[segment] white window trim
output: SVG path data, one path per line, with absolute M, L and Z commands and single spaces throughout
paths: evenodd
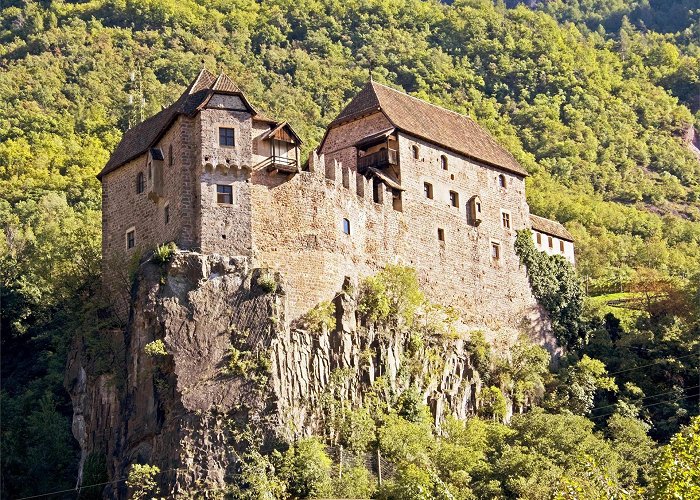
M 136 226 L 132 226 L 125 230 L 124 235 L 124 239 L 125 249 L 128 251 L 133 249 L 136 248 L 135 227 Z M 132 232 L 133 231 L 134 233 L 134 247 L 129 249 L 128 244 L 128 233 Z
M 224 149 L 229 150 L 236 150 L 240 134 L 240 128 L 233 123 L 223 123 L 219 122 L 214 124 L 214 143 L 215 147 Z M 220 145 L 220 128 L 234 129 L 234 146 Z
M 503 247 L 500 240 L 496 239 L 489 239 L 488 254 L 490 262 L 495 263 L 503 261 Z M 493 257 L 492 252 L 493 244 L 497 244 L 499 249 L 499 254 L 497 259 Z
M 235 206 L 236 199 L 234 187 L 232 183 L 222 183 L 216 182 L 214 185 L 214 205 L 219 206 L 228 207 Z M 231 203 L 222 203 L 218 202 L 218 187 L 219 185 L 223 186 L 227 186 L 231 187 Z

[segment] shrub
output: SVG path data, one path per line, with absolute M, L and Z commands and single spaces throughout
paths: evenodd
M 321 442 L 314 438 L 301 439 L 295 446 L 289 448 L 282 458 L 282 462 L 280 466 L 280 476 L 286 480 L 288 492 L 297 498 L 314 498 L 331 496 L 331 484 L 330 475 L 332 462 L 326 453 Z
M 274 274 L 267 272 L 260 275 L 257 280 L 257 283 L 260 288 L 267 293 L 275 293 L 278 288 L 278 284 L 275 278 Z
M 343 470 L 342 476 L 333 480 L 333 491 L 336 498 L 342 498 L 365 499 L 373 498 L 375 491 L 375 482 L 374 478 L 364 466 L 355 466 Z
M 415 269 L 409 267 L 396 265 L 388 265 L 375 276 L 366 278 L 361 284 L 358 308 L 370 322 L 386 322 L 391 319 L 402 326 L 410 326 L 413 322 L 415 312 L 425 301 L 424 295 L 420 290 Z
M 154 478 L 160 473 L 160 469 L 155 466 L 147 465 L 133 464 L 129 471 L 126 483 L 128 487 L 132 489 L 132 494 L 130 498 L 138 500 L 158 495 L 157 488 L 157 484 Z
M 491 386 L 486 388 L 482 389 L 479 399 L 481 404 L 478 410 L 478 415 L 484 418 L 488 418 L 494 421 L 501 421 L 505 420 L 507 409 L 507 404 L 502 392 L 498 387 Z
M 326 331 L 331 331 L 336 328 L 335 305 L 331 302 L 326 301 L 318 304 L 304 316 L 303 321 L 307 330 L 311 333 L 318 334 L 322 332 L 325 326 Z
M 164 343 L 160 338 L 151 342 L 147 343 L 144 349 L 146 355 L 150 357 L 167 356 L 168 354 Z
M 223 370 L 224 374 L 243 377 L 247 379 L 263 385 L 266 383 L 271 369 L 271 362 L 263 353 L 246 350 L 240 350 L 233 346 L 229 346 L 227 353 L 228 360 Z
M 177 247 L 174 242 L 171 242 L 166 244 L 157 246 L 154 251 L 152 259 L 155 263 L 161 266 L 165 264 L 169 261 L 176 251 Z

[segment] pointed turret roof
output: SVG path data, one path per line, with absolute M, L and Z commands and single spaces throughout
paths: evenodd
M 342 111 L 336 119 L 329 125 L 329 129 L 373 113 L 382 112 L 395 128 L 463 155 L 481 162 L 492 165 L 525 177 L 527 172 L 504 147 L 499 144 L 490 133 L 469 117 L 443 108 L 389 87 L 370 80 Z
M 171 105 L 128 130 L 124 134 L 122 139 L 113 152 L 109 160 L 97 177 L 101 180 L 103 176 L 145 152 L 157 143 L 173 122 L 180 115 L 193 116 L 205 106 L 214 93 L 220 93 L 238 95 L 254 116 L 258 116 L 257 111 L 251 106 L 238 86 L 224 72 L 217 76 L 203 68 L 197 76 L 178 99 Z M 260 117 L 266 121 L 270 120 Z

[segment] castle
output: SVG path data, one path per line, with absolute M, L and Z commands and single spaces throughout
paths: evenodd
M 573 263 L 573 238 L 560 223 L 531 215 L 525 197 L 525 170 L 490 134 L 470 119 L 370 80 L 328 127 L 321 143 L 302 166 L 300 152 L 301 140 L 289 124 L 260 115 L 230 78 L 203 70 L 174 104 L 127 131 L 101 173 L 103 212 L 103 264 L 107 286 L 118 286 L 116 276 L 133 256 L 172 240 L 182 249 L 247 258 L 251 266 L 278 271 L 288 285 L 288 308 L 294 318 L 302 315 L 319 302 L 332 299 L 348 277 L 353 281 L 374 273 L 386 263 L 402 263 L 414 267 L 428 296 L 441 304 L 457 307 L 466 322 L 494 329 L 505 327 L 519 328 L 524 318 L 537 315 L 537 305 L 513 245 L 517 230 L 531 228 L 536 247 L 551 254 L 561 254 Z

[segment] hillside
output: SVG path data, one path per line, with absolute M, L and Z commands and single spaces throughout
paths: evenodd
M 486 0 L 463 0 L 448 5 L 435 1 L 388 1 L 278 0 L 259 3 L 252 0 L 123 0 L 55 1 L 9 0 L 0 9 L 0 227 L 0 299 L 2 303 L 2 493 L 19 496 L 73 486 L 79 451 L 70 431 L 71 403 L 61 383 L 69 348 L 75 333 L 118 327 L 99 303 L 100 243 L 100 185 L 95 177 L 126 129 L 171 103 L 203 65 L 230 73 L 258 108 L 290 122 L 303 138 L 307 155 L 318 143 L 326 126 L 369 77 L 432 102 L 469 115 L 491 131 L 530 173 L 526 194 L 533 213 L 561 221 L 576 236 L 578 272 L 588 293 L 602 297 L 588 302 L 579 318 L 581 342 L 546 386 L 552 412 L 567 408 L 555 388 L 578 376 L 589 400 L 576 412 L 581 433 L 592 436 L 593 423 L 610 436 L 609 409 L 635 421 L 655 439 L 664 443 L 695 415 L 699 364 L 697 355 L 700 254 L 700 161 L 690 146 L 694 126 L 700 129 L 698 15 L 690 1 L 640 2 L 579 2 L 577 9 L 563 2 L 530 2 L 512 9 Z M 506 485 L 507 466 L 480 475 L 506 492 L 521 491 Z M 97 341 L 86 347 L 97 356 L 106 347 Z M 526 443 L 525 428 L 511 442 Z M 611 373 L 615 389 L 601 381 Z M 584 354 L 600 365 L 586 364 Z

